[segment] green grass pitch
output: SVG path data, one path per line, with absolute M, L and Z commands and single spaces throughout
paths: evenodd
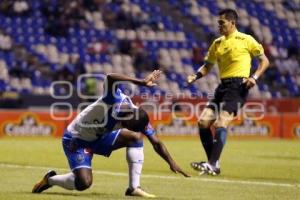
M 190 168 L 189 163 L 193 161 L 202 160 L 206 157 L 197 137 L 193 139 L 180 138 L 172 139 L 164 138 L 162 139 L 179 165 L 193 176 L 190 178 L 185 178 L 170 171 L 166 163 L 156 155 L 149 143 L 145 141 L 145 160 L 142 179 L 142 188 L 158 196 L 157 199 L 177 199 L 190 200 L 194 199 L 215 200 L 221 199 L 226 200 L 295 200 L 300 199 L 300 140 L 289 141 L 285 140 L 237 140 L 229 139 L 222 156 L 221 165 L 221 177 L 200 176 Z M 93 160 L 94 180 L 92 187 L 84 192 L 68 191 L 57 187 L 53 187 L 41 194 L 32 194 L 31 190 L 34 183 L 40 179 L 48 169 L 57 169 L 58 174 L 68 171 L 68 166 L 61 145 L 60 139 L 46 138 L 33 138 L 1 137 L 0 142 L 0 200 L 45 200 L 98 199 L 138 199 L 131 197 L 125 197 L 124 193 L 127 186 L 127 166 L 124 149 L 114 152 L 110 158 L 106 158 L 95 155 Z

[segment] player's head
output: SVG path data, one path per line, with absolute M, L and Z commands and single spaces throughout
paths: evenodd
M 220 34 L 227 36 L 228 35 L 233 32 L 236 28 L 236 24 L 238 19 L 238 15 L 236 11 L 232 9 L 224 9 L 219 12 L 219 17 L 218 21 Z
M 147 113 L 144 109 L 140 108 L 135 108 L 132 113 L 128 114 L 128 119 L 124 120 L 121 121 L 123 127 L 128 129 L 129 130 L 136 132 L 141 132 L 145 130 L 149 122 L 149 117 Z

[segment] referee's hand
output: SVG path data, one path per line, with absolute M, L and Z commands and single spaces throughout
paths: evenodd
M 197 80 L 197 75 L 195 74 L 191 75 L 190 74 L 187 78 L 188 85 L 189 84 L 191 84 Z
M 256 80 L 254 78 L 250 77 L 248 78 L 244 78 L 243 83 L 244 84 L 246 85 L 244 86 L 248 89 L 249 89 L 255 86 L 256 84 Z

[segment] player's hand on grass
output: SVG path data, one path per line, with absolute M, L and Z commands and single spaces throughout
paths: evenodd
M 189 75 L 187 78 L 188 85 L 189 84 L 191 84 L 197 80 L 197 78 L 196 74 L 192 74 L 194 75 Z
M 247 89 L 249 89 L 255 86 L 256 84 L 256 80 L 254 78 L 250 77 L 248 78 L 244 78 L 243 83 Z
M 155 82 L 159 77 L 161 75 L 162 71 L 158 70 L 155 70 L 145 78 L 144 81 L 145 86 L 152 87 L 157 85 Z
M 176 163 L 172 163 L 170 166 L 170 169 L 175 173 L 179 173 L 183 175 L 185 177 L 191 177 L 191 176 L 182 170 Z

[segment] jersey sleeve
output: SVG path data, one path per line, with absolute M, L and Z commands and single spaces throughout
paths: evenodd
M 155 130 L 154 129 L 150 123 L 149 123 L 145 131 L 143 132 L 142 133 L 146 136 L 148 136 L 156 134 Z
M 216 41 L 214 41 L 211 46 L 210 46 L 208 51 L 204 59 L 206 63 L 207 62 L 213 64 L 216 62 Z
M 108 104 L 113 104 L 121 101 L 122 99 L 121 95 L 121 91 L 118 87 L 117 85 L 112 88 L 108 88 L 108 81 L 106 77 L 104 80 L 103 88 L 104 86 L 103 92 L 103 96 L 102 98 L 103 102 L 107 103 Z
M 256 41 L 252 36 L 249 36 L 248 39 L 248 45 L 249 51 L 252 57 L 256 57 L 264 54 L 264 50 L 261 44 Z

